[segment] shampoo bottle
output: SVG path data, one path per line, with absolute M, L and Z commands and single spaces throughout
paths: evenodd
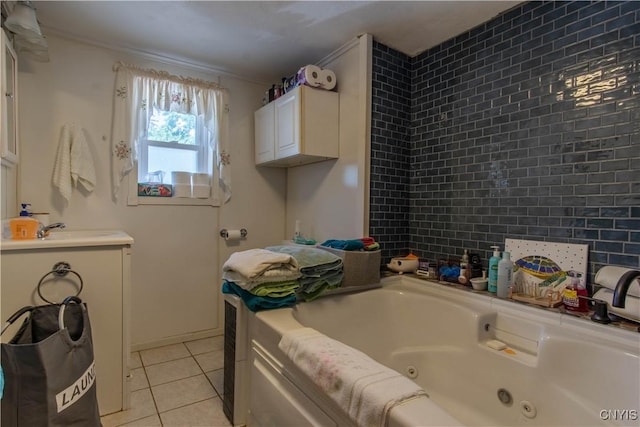
M 498 267 L 498 263 L 501 261 L 500 254 L 500 246 L 490 246 L 494 251 L 492 256 L 489 261 L 488 284 L 488 291 L 492 293 L 496 293 L 497 291 Z
M 503 258 L 499 261 L 498 265 L 497 284 L 497 296 L 501 298 L 507 298 L 509 293 L 509 288 L 512 284 L 513 265 L 510 258 L 510 253 L 505 251 L 503 254 Z

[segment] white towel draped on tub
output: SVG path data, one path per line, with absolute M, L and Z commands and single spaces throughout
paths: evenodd
M 285 333 L 279 343 L 279 348 L 307 375 L 345 411 L 358 426 L 387 426 L 389 411 L 397 405 L 414 398 L 428 395 L 425 391 L 416 384 L 399 373 L 378 363 L 365 354 L 326 336 L 311 328 L 300 328 Z
M 80 183 L 88 192 L 92 192 L 95 187 L 96 178 L 94 161 L 87 142 L 84 129 L 70 124 L 64 124 L 61 130 L 58 148 L 53 171 L 52 181 L 54 185 L 67 202 L 70 200 L 73 187 Z

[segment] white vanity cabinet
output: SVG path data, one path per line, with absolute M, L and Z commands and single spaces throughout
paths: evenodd
M 339 93 L 304 86 L 300 86 L 261 108 L 254 113 L 255 125 L 255 161 L 257 165 L 280 167 L 291 167 L 325 160 L 339 158 Z
M 129 342 L 131 267 L 131 258 L 133 239 L 124 232 L 106 232 L 94 236 L 89 232 L 61 232 L 50 240 L 27 240 L 19 241 L 3 240 L 0 245 L 1 279 L 0 299 L 2 322 L 19 309 L 25 306 L 47 304 L 38 297 L 37 284 L 59 262 L 65 262 L 82 277 L 83 289 L 79 296 L 87 305 L 92 332 L 96 370 L 96 379 L 98 402 L 101 416 L 129 408 L 129 362 L 130 346 Z M 69 295 L 75 295 L 79 286 L 79 279 L 69 271 L 65 276 L 48 275 L 42 282 L 41 291 L 44 297 L 53 302 L 59 302 Z M 7 342 L 14 336 L 21 323 L 21 318 L 2 334 L 2 342 Z

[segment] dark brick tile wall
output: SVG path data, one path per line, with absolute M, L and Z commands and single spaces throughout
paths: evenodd
M 411 113 L 410 109 L 411 91 L 410 63 L 409 57 L 374 41 L 372 97 L 371 162 L 370 187 L 370 235 L 380 242 L 382 249 L 382 259 L 385 264 L 391 257 L 407 251 L 409 241 L 409 173 L 408 166 L 410 151 L 410 143 Z
M 463 247 L 480 253 L 486 264 L 491 244 L 504 245 L 504 238 L 513 238 L 589 244 L 590 275 L 605 264 L 639 267 L 640 258 L 640 2 L 527 2 L 410 60 L 410 115 L 408 155 L 396 157 L 392 177 L 401 179 L 404 188 L 404 173 L 409 174 L 409 212 L 403 211 L 407 204 L 395 198 L 375 198 L 376 183 L 387 182 L 389 170 L 372 168 L 372 216 L 383 209 L 398 209 L 389 220 L 399 225 L 372 220 L 372 234 L 383 242 L 401 228 L 402 214 L 408 214 L 408 240 L 405 245 L 394 239 L 393 255 L 409 249 L 426 258 L 461 255 Z M 372 143 L 372 165 L 382 159 L 377 156 L 403 144 L 404 132 Z M 386 67 L 374 72 L 374 90 L 405 91 L 402 85 L 383 86 L 390 77 Z M 372 132 L 380 132 L 405 112 L 403 103 L 397 112 L 374 118 Z M 374 47 L 374 63 L 404 56 L 378 43 Z M 374 113 L 385 103 L 379 93 L 373 104 Z

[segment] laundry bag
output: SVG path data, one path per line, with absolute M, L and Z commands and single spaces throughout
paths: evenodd
M 60 304 L 24 307 L 9 318 L 3 329 L 23 316 L 29 314 L 10 342 L 1 344 L 1 362 L 5 381 L 4 393 L 1 402 L 1 427 L 75 426 L 84 427 L 101 426 L 96 391 L 96 378 L 91 329 L 86 305 L 77 297 L 68 297 Z

